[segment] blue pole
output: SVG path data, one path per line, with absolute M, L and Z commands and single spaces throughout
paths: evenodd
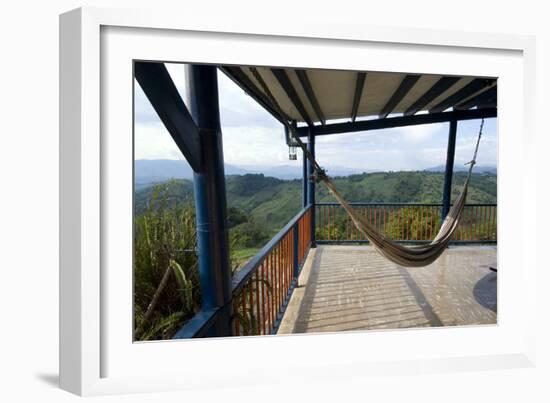
M 200 282 L 203 309 L 223 308 L 208 336 L 232 336 L 232 305 L 231 272 L 229 260 L 228 234 L 226 214 L 226 198 L 222 136 L 219 118 L 217 75 L 216 66 L 196 66 L 190 65 L 187 70 L 188 107 L 195 122 L 200 129 L 201 155 L 201 170 L 194 172 L 194 190 L 196 214 L 197 240 Z
M 306 153 L 302 151 L 303 160 L 302 173 L 302 208 L 306 207 L 308 203 L 308 161 L 306 155 Z
M 447 152 L 445 174 L 443 192 L 442 204 L 441 221 L 443 222 L 448 213 L 450 209 L 451 197 L 452 181 L 453 173 L 456 142 L 457 124 L 457 120 L 451 120 L 449 123 L 449 132 Z
M 313 164 L 309 160 L 307 161 L 308 191 L 307 203 L 311 205 L 311 247 L 316 247 L 315 228 L 315 180 L 313 179 L 314 169 Z M 315 160 L 315 136 L 310 129 L 308 132 L 308 142 L 307 146 L 309 151 Z

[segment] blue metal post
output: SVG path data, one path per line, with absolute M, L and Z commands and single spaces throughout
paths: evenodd
M 232 336 L 232 305 L 231 272 L 229 260 L 228 234 L 226 214 L 226 197 L 222 137 L 219 116 L 217 73 L 215 66 L 187 66 L 188 107 L 193 118 L 200 130 L 201 152 L 201 171 L 194 171 L 194 190 L 196 213 L 197 239 L 200 281 L 202 297 L 203 310 L 223 308 L 207 336 Z
M 306 207 L 308 203 L 308 161 L 306 155 L 306 153 L 302 151 L 303 160 L 302 175 L 302 208 Z
M 457 120 L 451 120 L 449 123 L 449 132 L 445 172 L 444 185 L 443 191 L 441 221 L 443 222 L 448 213 L 450 209 L 452 181 L 453 173 L 456 142 L 457 124 Z
M 316 247 L 315 228 L 315 181 L 313 177 L 314 171 L 314 167 L 311 161 L 307 161 L 308 190 L 307 195 L 308 193 L 307 201 L 311 206 L 311 247 Z M 310 129 L 308 131 L 308 142 L 307 146 L 309 151 L 315 160 L 315 136 Z

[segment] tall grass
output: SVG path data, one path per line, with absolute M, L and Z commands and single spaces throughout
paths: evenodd
M 134 217 L 134 339 L 139 340 L 154 340 L 171 338 L 176 331 L 199 310 L 201 297 L 195 249 L 196 245 L 195 214 L 194 207 L 190 204 L 179 204 L 169 195 L 169 185 L 157 185 L 145 212 Z

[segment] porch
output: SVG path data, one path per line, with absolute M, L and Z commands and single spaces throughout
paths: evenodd
M 353 208 L 389 239 L 409 243 L 430 242 L 450 210 L 458 122 L 497 117 L 497 83 L 495 78 L 445 76 L 441 75 L 345 71 L 271 67 L 189 65 L 187 78 L 188 110 L 163 63 L 135 62 L 136 79 L 194 172 L 198 262 L 202 302 L 201 310 L 175 334 L 175 338 L 260 335 L 276 333 L 495 323 L 496 319 L 496 277 L 488 268 L 496 259 L 496 245 L 497 217 L 495 204 L 466 205 L 460 223 L 451 240 L 455 245 L 478 244 L 462 248 L 449 248 L 435 264 L 419 269 L 406 269 L 389 263 L 371 249 L 337 204 L 316 202 L 316 181 L 324 172 L 315 159 L 316 136 L 321 136 L 447 122 L 449 128 L 441 204 L 388 204 L 356 203 Z M 226 209 L 225 178 L 217 83 L 217 68 L 222 71 L 283 125 L 291 159 L 297 159 L 296 146 L 302 147 L 302 210 L 237 273 L 231 272 Z M 361 245 L 347 248 L 341 244 Z
M 422 327 L 492 324 L 496 323 L 497 298 L 496 289 L 496 205 L 467 205 L 466 211 L 471 212 L 461 222 L 449 247 L 437 261 L 428 266 L 417 268 L 404 268 L 389 261 L 378 253 L 370 244 L 353 233 L 342 230 L 349 227 L 348 219 L 340 215 L 335 205 L 307 205 L 269 242 L 232 277 L 231 320 L 232 333 L 238 336 Z M 356 206 L 379 231 L 403 243 L 429 242 L 430 230 L 438 227 L 441 205 L 381 204 L 360 203 Z M 175 338 L 205 337 L 215 330 L 216 319 L 224 312 L 222 308 L 201 311 L 176 334 Z M 319 214 L 319 220 L 314 221 L 314 211 Z
M 420 268 L 403 268 L 385 259 L 371 246 L 320 245 L 310 251 L 278 329 L 277 334 L 332 332 L 362 330 L 492 324 L 496 324 L 496 273 L 489 268 L 496 268 L 496 246 L 464 245 L 452 246 L 433 264 Z

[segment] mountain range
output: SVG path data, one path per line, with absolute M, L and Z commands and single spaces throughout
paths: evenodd
M 475 173 L 484 173 L 497 174 L 497 168 L 493 166 L 489 166 L 475 165 L 473 171 Z M 437 166 L 424 169 L 424 171 L 431 172 L 444 172 L 446 167 L 443 165 L 439 165 Z M 454 165 L 453 172 L 467 172 L 469 168 L 469 165 Z
M 137 189 L 154 183 L 163 182 L 170 179 L 193 179 L 193 171 L 186 161 L 182 160 L 171 160 L 165 159 L 147 160 L 136 160 L 134 165 L 135 183 Z M 267 177 L 272 177 L 283 180 L 302 179 L 302 166 L 301 162 L 297 162 L 293 165 L 271 166 L 240 166 L 229 164 L 225 164 L 225 176 L 252 174 L 262 174 Z M 327 167 L 327 173 L 332 177 L 345 177 L 358 174 L 380 172 L 375 170 L 364 170 L 355 168 L 343 167 Z M 497 174 L 497 168 L 493 166 L 474 166 L 474 172 L 479 173 L 486 173 Z M 445 165 L 439 165 L 421 170 L 428 172 L 445 172 Z M 454 165 L 454 172 L 466 172 L 469 166 L 463 165 Z
M 193 179 L 193 171 L 187 162 L 183 160 L 170 160 L 166 159 L 148 160 L 135 160 L 134 167 L 135 186 L 139 188 L 152 183 L 156 183 L 165 181 L 169 179 Z M 297 162 L 293 165 L 271 166 L 238 166 L 230 164 L 225 164 L 225 172 L 226 176 L 252 174 L 262 174 L 267 177 L 272 177 L 283 180 L 302 179 L 302 166 L 301 162 Z M 374 172 L 359 169 L 340 167 L 331 167 L 326 170 L 332 176 L 348 176 L 354 174 L 359 174 L 365 172 Z

